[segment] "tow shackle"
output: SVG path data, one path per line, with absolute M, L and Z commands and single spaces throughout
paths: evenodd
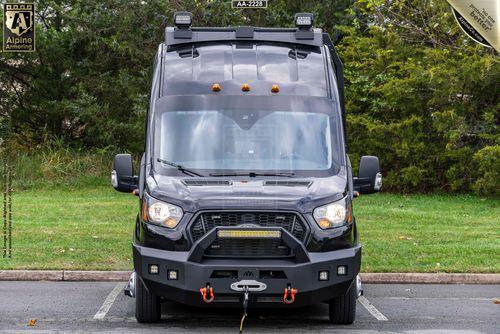
M 298 290 L 294 288 L 290 288 L 292 287 L 289 285 L 285 288 L 284 292 L 283 301 L 286 304 L 292 304 L 295 300 L 295 296 L 298 292 Z
M 202 296 L 203 301 L 206 303 L 211 303 L 214 299 L 214 291 L 210 284 L 207 284 L 206 287 L 200 288 L 200 292 Z M 208 295 L 208 299 L 207 297 Z

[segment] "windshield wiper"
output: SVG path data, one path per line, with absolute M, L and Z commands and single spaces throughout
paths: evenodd
M 251 177 L 262 176 L 272 176 L 287 177 L 291 177 L 295 175 L 295 173 L 291 172 L 275 172 L 277 173 L 269 172 L 221 172 L 219 173 L 211 173 L 208 175 L 215 177 L 236 176 L 247 176 Z
M 174 167 L 180 171 L 188 175 L 193 176 L 193 175 L 196 176 L 203 177 L 205 176 L 191 169 L 186 168 L 181 165 L 177 164 L 173 162 L 169 161 L 159 158 L 157 158 L 157 161 L 164 164 Z

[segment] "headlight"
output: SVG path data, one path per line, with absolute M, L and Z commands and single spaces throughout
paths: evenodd
M 346 223 L 346 217 L 349 224 L 350 220 L 350 214 L 348 211 L 346 197 L 340 201 L 316 208 L 313 213 L 314 218 L 318 224 L 322 229 L 327 229 L 336 227 L 340 227 Z
M 143 214 L 143 218 L 149 222 L 167 227 L 172 228 L 176 227 L 183 215 L 183 212 L 181 208 L 172 204 L 158 201 L 150 197 L 144 199 Z

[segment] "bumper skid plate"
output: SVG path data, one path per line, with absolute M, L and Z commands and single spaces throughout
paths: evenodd
M 215 228 L 195 243 L 190 252 L 168 251 L 145 247 L 133 244 L 135 274 L 128 286 L 137 284 L 139 278 L 148 289 L 156 294 L 181 303 L 199 306 L 207 305 L 200 297 L 200 287 L 211 286 L 217 295 L 210 306 L 241 306 L 241 296 L 246 286 L 251 293 L 249 303 L 256 306 L 274 303 L 273 307 L 283 304 L 283 291 L 290 286 L 299 291 L 293 304 L 285 306 L 304 306 L 324 301 L 343 294 L 354 284 L 360 294 L 360 285 L 357 279 L 360 267 L 361 253 L 361 246 L 327 252 L 308 253 L 302 243 L 281 227 L 274 229 L 281 231 L 281 238 L 292 251 L 294 256 L 289 258 L 208 258 L 204 256 L 205 250 L 216 240 L 219 228 Z M 328 280 L 319 280 L 319 272 L 329 271 Z M 337 266 L 345 266 L 347 271 L 342 275 L 337 274 Z M 177 273 L 174 280 L 168 273 L 173 271 Z M 159 268 L 152 273 L 149 269 L 152 265 Z M 237 230 L 237 228 L 224 227 L 223 230 Z

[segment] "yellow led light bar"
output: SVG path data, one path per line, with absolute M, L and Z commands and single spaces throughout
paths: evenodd
M 281 231 L 277 230 L 219 230 L 216 235 L 220 238 L 281 238 Z

